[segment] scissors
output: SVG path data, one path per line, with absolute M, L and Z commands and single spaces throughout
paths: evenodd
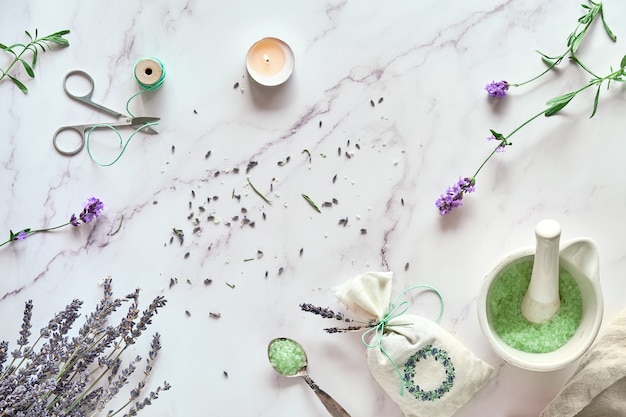
M 63 81 L 63 86 L 66 94 L 71 98 L 114 116 L 117 117 L 117 121 L 113 123 L 107 124 L 100 123 L 62 126 L 53 134 L 53 144 L 56 150 L 61 154 L 70 156 L 79 153 L 84 147 L 88 133 L 94 129 L 107 127 L 111 128 L 128 126 L 152 134 L 157 134 L 157 132 L 148 126 L 155 123 L 161 119 L 153 117 L 136 117 L 123 114 L 105 107 L 92 101 L 92 97 L 94 89 L 94 80 L 89 74 L 81 70 L 74 70 L 67 73 Z M 77 95 L 68 90 L 68 78 L 73 76 L 78 76 L 87 80 L 90 84 L 89 91 L 83 95 Z M 78 145 L 69 149 L 65 148 L 59 144 L 59 133 L 68 131 L 73 131 L 78 133 L 80 137 Z

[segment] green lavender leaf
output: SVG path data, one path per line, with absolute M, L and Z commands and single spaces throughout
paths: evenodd
M 62 37 L 71 32 L 68 30 L 64 30 L 57 32 L 42 38 L 42 40 L 49 42 L 50 42 L 63 46 L 68 46 L 70 42 L 66 39 Z
M 503 140 L 505 139 L 503 135 L 502 134 L 497 132 L 492 129 L 490 129 L 490 131 L 494 138 L 498 140 Z
M 562 56 L 549 56 L 546 54 L 545 54 L 538 50 L 535 51 L 543 57 L 550 60 L 557 60 L 562 59 Z
M 321 213 L 321 211 L 319 208 L 308 195 L 304 194 L 302 194 L 302 196 L 309 204 L 313 209 L 319 213 Z
M 551 99 L 546 102 L 547 105 L 550 106 L 563 103 L 566 104 L 577 94 L 573 92 L 571 92 Z
M 585 34 L 585 31 L 581 32 L 573 38 L 571 49 L 572 52 L 575 53 L 579 47 L 582 41 Z
M 623 71 L 626 67 L 626 56 L 625 54 L 621 61 L 620 66 L 620 67 Z
M 22 92 L 27 93 L 28 91 L 27 87 L 17 79 L 8 74 L 6 74 L 9 78 Z
M 597 110 L 599 98 L 600 93 L 601 83 L 599 83 L 598 86 L 595 96 L 594 101 L 592 113 L 590 116 L 591 119 L 595 114 Z
M 22 59 L 20 59 L 20 61 L 22 64 L 28 75 L 32 78 L 36 77 L 32 68 L 27 62 Z
M 552 99 L 547 102 L 548 108 L 544 113 L 547 118 L 557 113 L 565 107 L 573 98 L 576 94 L 575 92 L 571 92 L 566 94 Z
M 616 35 L 612 32 L 605 20 L 604 16 L 603 9 L 601 9 L 600 12 L 601 19 L 605 30 L 608 36 L 615 42 L 617 39 Z

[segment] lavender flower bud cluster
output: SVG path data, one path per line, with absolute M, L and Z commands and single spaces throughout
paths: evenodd
M 77 217 L 76 214 L 72 214 L 70 219 L 70 223 L 74 226 L 79 226 L 80 224 L 79 220 L 85 223 L 89 223 L 93 221 L 101 214 L 104 209 L 104 205 L 102 201 L 94 197 L 90 197 L 84 204 L 83 210 Z
M 447 189 L 446 193 L 441 195 L 436 201 L 436 205 L 439 211 L 442 216 L 447 214 L 453 209 L 462 205 L 462 201 L 464 193 L 472 193 L 475 189 L 475 179 L 465 178 L 461 178 L 453 185 Z
M 375 326 L 378 323 L 372 322 L 358 322 L 355 320 L 347 318 L 342 312 L 336 313 L 329 308 L 324 308 L 306 303 L 300 304 L 301 311 L 310 312 L 314 314 L 319 315 L 324 318 L 328 318 L 350 323 L 359 323 L 361 324 L 344 327 L 339 327 L 323 328 L 324 331 L 331 334 L 338 333 L 344 333 L 361 330 Z
M 84 417 L 98 414 L 116 397 L 131 380 L 142 358 L 137 355 L 124 366 L 124 353 L 150 325 L 153 318 L 166 303 L 164 297 L 158 297 L 141 313 L 138 308 L 138 290 L 122 299 L 113 298 L 110 279 L 104 281 L 104 296 L 73 338 L 68 335 L 80 316 L 81 300 L 74 300 L 62 311 L 56 314 L 40 332 L 38 339 L 30 343 L 33 304 L 30 300 L 26 302 L 17 347 L 9 355 L 9 344 L 5 341 L 0 342 L 0 415 L 31 417 Z M 158 398 L 159 393 L 169 389 L 170 385 L 165 382 L 149 393 L 143 393 L 161 347 L 160 336 L 157 332 L 153 338 L 140 380 L 129 393 L 129 401 L 124 400 L 117 410 L 110 410 L 107 415 L 114 415 L 127 408 L 125 415 L 135 415 Z M 115 327 L 108 323 L 110 316 L 125 302 L 132 300 L 127 313 Z M 84 222 L 94 219 L 102 208 L 95 199 L 85 206 Z
M 504 80 L 500 81 L 493 81 L 486 85 L 485 89 L 489 96 L 497 98 L 504 98 L 508 91 L 510 86 L 508 82 Z
M 334 319 L 347 322 L 351 322 L 354 320 L 347 318 L 341 313 L 335 313 L 330 309 L 312 305 L 310 304 L 304 303 L 300 305 L 301 310 L 322 316 L 323 318 L 327 318 Z

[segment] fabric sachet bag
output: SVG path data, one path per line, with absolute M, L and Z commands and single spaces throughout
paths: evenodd
M 433 290 L 441 297 L 434 288 L 424 285 L 411 287 L 403 292 L 391 303 L 392 272 L 369 272 L 334 288 L 333 291 L 338 300 L 362 322 L 372 324 L 363 334 L 362 340 L 367 348 L 367 362 L 374 378 L 386 392 L 399 406 L 406 417 L 448 417 L 453 415 L 483 387 L 493 374 L 493 368 L 478 358 L 452 335 L 433 321 L 419 316 L 406 313 L 409 306 L 408 301 L 398 302 L 410 290 L 425 289 Z
M 582 357 L 574 373 L 554 400 L 544 410 L 539 417 L 626 417 L 626 309 L 622 309 L 611 321 L 598 339 Z

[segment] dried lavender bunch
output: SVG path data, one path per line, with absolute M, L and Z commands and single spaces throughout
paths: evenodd
M 78 417 L 104 415 L 105 410 L 129 382 L 142 358 L 137 356 L 124 365 L 125 358 L 123 354 L 147 328 L 153 318 L 166 303 L 164 297 L 156 297 L 141 314 L 138 308 L 138 290 L 122 299 L 113 297 L 110 277 L 104 281 L 104 296 L 73 337 L 69 333 L 79 317 L 83 302 L 75 299 L 62 311 L 56 314 L 40 332 L 35 341 L 30 344 L 33 302 L 28 300 L 25 304 L 22 326 L 16 348 L 9 354 L 9 343 L 0 342 L 0 415 L 11 415 L 29 417 L 67 416 Z M 159 392 L 170 389 L 167 381 L 148 394 L 143 394 L 160 348 L 160 336 L 157 332 L 153 337 L 150 350 L 144 366 L 142 378 L 128 394 L 128 399 L 106 411 L 106 416 L 113 416 L 127 410 L 126 415 L 134 415 L 159 396 Z M 123 303 L 131 301 L 128 311 L 116 326 L 108 324 L 112 315 Z
M 354 320 L 345 316 L 344 314 L 340 312 L 336 313 L 328 307 L 324 308 L 306 303 L 300 304 L 301 311 L 310 312 L 314 314 L 319 315 L 325 318 L 333 319 L 349 323 L 359 323 L 355 326 L 351 326 L 340 328 L 338 327 L 326 328 L 322 329 L 328 333 L 345 333 L 375 326 L 377 324 L 372 322 L 366 323 Z

